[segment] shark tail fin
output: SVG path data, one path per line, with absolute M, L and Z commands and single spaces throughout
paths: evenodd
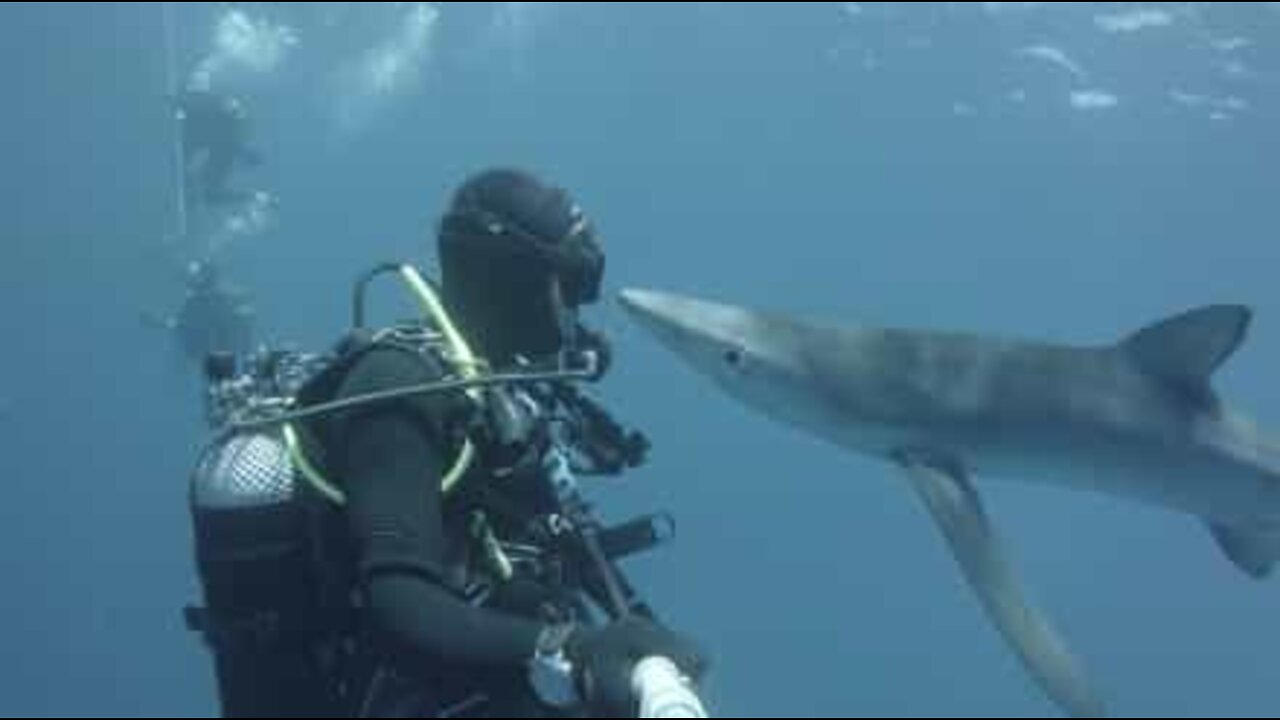
M 1250 526 L 1239 527 L 1211 524 L 1210 529 L 1218 545 L 1235 566 L 1251 577 L 1260 580 L 1269 578 L 1280 561 L 1280 525 Z

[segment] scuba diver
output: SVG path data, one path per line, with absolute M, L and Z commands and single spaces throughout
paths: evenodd
M 242 102 L 222 96 L 208 90 L 186 89 L 176 99 L 177 117 L 181 127 L 181 137 L 187 185 L 198 190 L 187 199 L 192 203 L 198 199 L 211 208 L 236 208 L 253 199 L 254 193 L 231 189 L 230 184 L 231 175 L 240 167 L 254 168 L 263 164 L 265 158 L 249 142 L 249 116 Z
M 457 192 L 437 234 L 443 285 L 438 290 L 408 265 L 380 266 L 357 284 L 351 333 L 329 353 L 263 352 L 240 367 L 231 362 L 210 364 L 208 411 L 217 434 L 192 477 L 191 503 L 205 607 L 187 609 L 187 621 L 212 650 L 223 717 L 371 717 L 398 718 L 706 717 L 693 692 L 708 664 L 694 642 L 663 625 L 619 569 L 618 561 L 666 542 L 675 526 L 660 514 L 609 527 L 598 518 L 579 483 L 586 477 L 619 475 L 644 463 L 650 446 L 642 433 L 627 430 L 580 387 L 603 379 L 611 364 L 608 342 L 582 324 L 580 310 L 599 301 L 606 260 L 593 226 L 567 193 L 521 170 L 490 170 L 470 178 Z M 383 275 L 401 278 L 422 307 L 425 320 L 372 330 L 366 326 L 365 293 Z
M 192 363 L 202 367 L 210 357 L 224 355 L 245 356 L 253 349 L 255 325 L 255 313 L 246 293 L 226 284 L 212 261 L 192 262 L 187 268 L 185 297 L 178 311 L 171 317 L 150 322 L 173 335 L 180 350 Z

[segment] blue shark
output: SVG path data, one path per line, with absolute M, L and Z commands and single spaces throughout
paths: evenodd
M 901 470 L 935 521 L 987 615 L 1037 683 L 1065 712 L 1078 717 L 1104 717 L 1106 708 L 1083 669 L 1045 613 L 1031 601 L 986 510 L 973 478 L 982 476 L 1082 489 L 1164 508 L 1203 519 L 1228 558 L 1245 573 L 1259 579 L 1269 576 L 1280 556 L 1280 445 L 1247 419 L 1227 407 L 1212 387 L 1211 377 L 1244 343 L 1253 317 L 1249 308 L 1223 305 L 1200 308 L 1145 328 L 1120 342 L 1078 347 L 1022 339 L 853 325 L 825 325 L 776 314 L 650 290 L 627 290 L 620 295 L 623 308 L 662 344 L 733 397 L 773 419 L 801 429 L 849 451 L 882 459 Z

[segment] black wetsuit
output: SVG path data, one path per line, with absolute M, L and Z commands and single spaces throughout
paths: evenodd
M 556 590 L 535 586 L 500 594 L 484 607 L 463 598 L 455 581 L 467 555 L 466 501 L 443 496 L 441 480 L 458 454 L 458 396 L 437 396 L 376 406 L 333 419 L 315 430 L 326 455 L 325 465 L 347 493 L 346 526 L 357 563 L 357 581 L 367 602 L 366 622 L 388 675 L 387 691 L 366 699 L 365 714 L 376 717 L 427 717 L 435 705 L 447 706 L 480 692 L 494 702 L 476 717 L 549 717 L 529 693 L 526 669 L 544 623 L 537 618 L 540 602 L 556 596 Z M 333 385 L 339 398 L 439 380 L 444 374 L 439 366 L 410 350 L 378 347 L 357 359 Z M 483 484 L 484 477 L 469 477 L 467 483 Z M 483 459 L 475 476 L 486 474 Z

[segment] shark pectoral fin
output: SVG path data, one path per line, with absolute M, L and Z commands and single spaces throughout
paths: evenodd
M 1052 700 L 1074 717 L 1104 717 L 1105 708 L 1093 691 L 1078 663 L 1044 614 L 1028 600 L 984 510 L 980 496 L 963 471 L 905 454 L 899 460 L 950 546 L 968 581 L 978 596 L 988 616 L 1019 656 L 1023 664 Z
M 1270 577 L 1280 557 L 1280 528 L 1270 529 L 1240 528 L 1211 524 L 1210 529 L 1219 546 L 1235 566 L 1253 578 L 1260 580 Z

